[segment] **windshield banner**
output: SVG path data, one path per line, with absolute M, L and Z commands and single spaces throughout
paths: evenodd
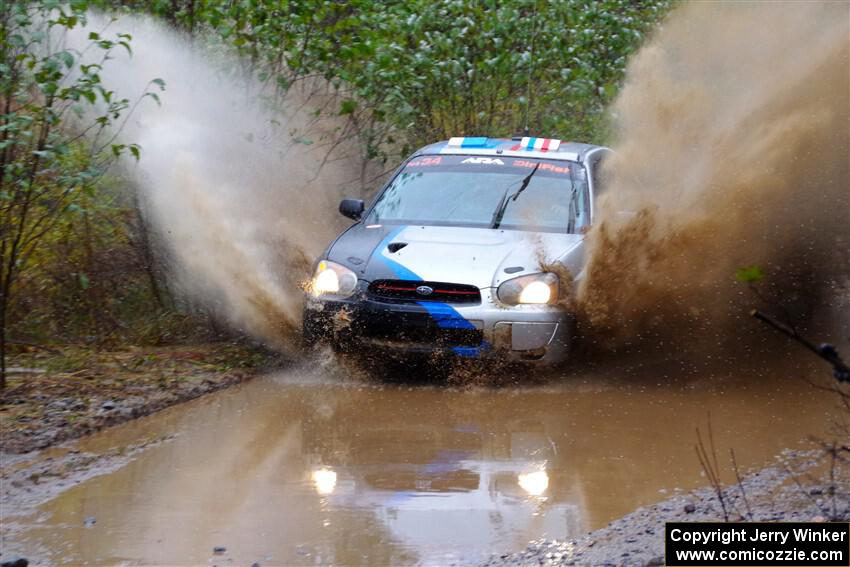
M 407 163 L 403 171 L 408 173 L 422 170 L 439 171 L 472 172 L 505 173 L 515 174 L 518 169 L 529 170 L 540 164 L 535 175 L 543 177 L 557 177 L 570 175 L 570 167 L 564 160 L 552 160 L 523 158 L 499 156 L 447 155 L 437 155 L 433 156 L 418 156 Z

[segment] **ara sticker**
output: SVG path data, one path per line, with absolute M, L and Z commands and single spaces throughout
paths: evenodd
M 498 158 L 480 157 L 470 157 L 465 159 L 460 163 L 465 164 L 469 163 L 472 164 L 495 165 L 504 165 L 504 162 Z

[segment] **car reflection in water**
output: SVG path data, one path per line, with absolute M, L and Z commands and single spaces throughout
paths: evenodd
M 332 494 L 336 486 L 337 478 L 336 472 L 327 468 L 322 468 L 320 469 L 314 470 L 311 476 L 317 492 L 322 495 Z
M 207 565 L 212 547 L 224 543 L 234 564 L 347 565 L 477 564 L 485 556 L 523 549 L 529 540 L 545 537 L 572 539 L 659 498 L 667 490 L 690 490 L 705 484 L 692 451 L 694 427 L 705 426 L 703 410 L 711 412 L 717 446 L 740 448 L 744 467 L 760 466 L 800 440 L 800 430 L 828 437 L 828 424 L 839 417 L 827 394 L 798 379 L 752 381 L 752 373 L 700 375 L 698 386 L 685 389 L 656 383 L 659 369 L 652 367 L 647 381 L 631 375 L 616 386 L 596 386 L 605 374 L 596 368 L 589 385 L 578 376 L 558 387 L 464 390 L 350 383 L 298 371 L 251 381 L 241 386 L 84 439 L 77 445 L 82 451 L 106 454 L 142 440 L 179 435 L 144 452 L 116 471 L 81 482 L 41 507 L 22 537 L 22 556 L 46 549 L 45 561 L 57 564 Z M 821 376 L 821 367 L 800 367 L 803 376 Z M 84 525 L 91 515 L 98 519 L 95 526 Z
M 314 488 L 331 509 L 369 509 L 402 546 L 419 550 L 442 550 L 444 559 L 463 550 L 466 542 L 492 542 L 492 550 L 522 548 L 528 540 L 541 537 L 560 538 L 573 537 L 582 531 L 580 486 L 575 482 L 558 484 L 571 487 L 568 494 L 553 494 L 547 464 L 559 461 L 558 470 L 564 471 L 563 460 L 541 422 L 530 420 L 506 422 L 483 433 L 477 428 L 452 421 L 453 414 L 434 415 L 432 419 L 406 419 L 403 411 L 394 419 L 384 415 L 375 418 L 372 428 L 361 417 L 350 420 L 343 414 L 360 409 L 342 403 L 334 409 L 334 420 L 302 421 L 303 448 Z M 427 552 L 429 560 L 441 559 Z

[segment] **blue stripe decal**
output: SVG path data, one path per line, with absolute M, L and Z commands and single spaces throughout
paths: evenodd
M 488 344 L 486 342 L 482 342 L 482 346 L 478 347 L 452 347 L 452 351 L 457 355 L 466 358 L 475 358 L 481 356 L 487 349 Z
M 417 303 L 428 311 L 431 316 L 441 328 L 462 329 L 474 329 L 476 327 L 460 315 L 456 310 L 446 303 L 423 301 Z
M 386 237 L 377 245 L 376 252 L 380 258 L 396 275 L 400 279 L 416 281 L 423 281 L 422 278 L 404 266 L 392 259 L 384 255 L 384 251 L 391 242 L 407 227 L 402 225 L 388 233 Z
M 383 261 L 400 279 L 416 281 L 422 281 L 422 278 L 401 264 L 392 259 L 385 256 L 383 252 L 392 241 L 407 227 L 402 225 L 389 233 L 379 244 L 377 249 L 377 253 Z
M 528 143 L 526 147 L 526 149 L 533 150 L 537 139 L 536 137 L 530 137 Z
M 476 327 L 462 316 L 459 312 L 446 303 L 429 301 L 418 301 L 418 305 L 425 308 L 440 328 L 465 329 L 474 330 Z M 388 234 L 378 246 L 378 253 L 387 266 L 401 279 L 415 281 L 424 281 L 420 276 L 401 264 L 383 254 L 388 244 L 404 230 L 407 226 L 401 226 Z M 466 357 L 473 357 L 480 356 L 484 351 L 489 350 L 490 346 L 485 340 L 480 347 L 453 347 L 452 349 L 456 354 Z

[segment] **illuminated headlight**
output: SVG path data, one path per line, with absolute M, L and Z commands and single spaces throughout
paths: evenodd
M 540 273 L 520 277 L 509 280 L 500 285 L 497 291 L 497 295 L 500 301 L 508 305 L 529 304 L 544 304 L 557 302 L 558 296 L 558 277 L 552 273 Z
M 353 294 L 355 290 L 357 282 L 357 277 L 355 273 L 349 269 L 336 263 L 328 261 L 321 261 L 318 265 L 313 277 L 310 292 L 316 297 L 324 296 L 347 297 Z

